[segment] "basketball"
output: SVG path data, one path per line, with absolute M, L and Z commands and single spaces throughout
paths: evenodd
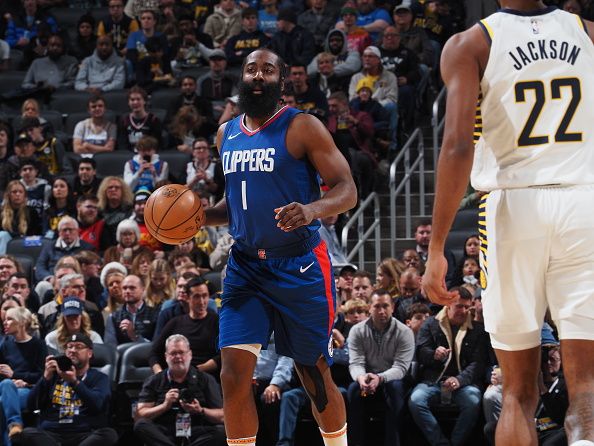
M 171 184 L 160 187 L 152 193 L 146 203 L 144 213 L 144 218 L 147 229 L 152 236 L 163 243 L 176 245 L 190 240 L 203 225 L 205 221 L 205 212 L 199 196 L 183 185 Z

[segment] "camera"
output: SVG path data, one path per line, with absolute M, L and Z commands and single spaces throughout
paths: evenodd
M 58 367 L 62 372 L 69 371 L 70 371 L 73 365 L 73 363 L 70 358 L 64 355 L 60 355 L 55 357 L 54 358 L 57 363 Z
M 194 394 L 190 389 L 186 388 L 182 389 L 181 389 L 179 393 L 179 400 L 185 403 L 191 403 L 195 398 Z

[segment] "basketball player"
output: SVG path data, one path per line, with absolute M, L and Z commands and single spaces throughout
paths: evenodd
M 594 24 L 535 0 L 501 0 L 502 9 L 468 30 L 453 37 L 443 49 L 442 74 L 448 89 L 445 134 L 440 157 L 429 259 L 423 282 L 429 297 L 436 303 L 447 304 L 453 296 L 447 292 L 444 280 L 447 264 L 443 256 L 444 243 L 470 176 L 474 189 L 489 192 L 480 205 L 482 226 L 481 265 L 486 277 L 486 288 L 483 295 L 485 325 L 497 354 L 504 378 L 503 411 L 497 427 L 496 443 L 503 446 L 537 444 L 534 417 L 538 397 L 537 386 L 540 351 L 540 329 L 548 305 L 558 328 L 570 401 L 565 423 L 569 445 L 594 445 L 594 218 L 594 134 L 592 122 L 594 98 L 594 48 L 590 36 L 594 36 Z M 476 130 L 478 142 L 474 148 L 473 134 Z
M 226 180 L 226 200 L 206 211 L 206 225 L 229 223 L 230 233 L 235 241 L 228 262 L 221 307 L 219 345 L 222 351 L 221 381 L 223 388 L 227 441 L 229 445 L 255 445 L 258 422 L 252 391 L 252 376 L 260 348 L 266 348 L 270 334 L 274 330 L 277 353 L 294 358 L 297 372 L 312 402 L 312 408 L 326 446 L 346 446 L 346 418 L 343 400 L 330 375 L 332 351 L 331 334 L 335 311 L 335 291 L 328 252 L 318 233 L 319 218 L 344 212 L 355 206 L 357 198 L 355 186 L 347 163 L 336 147 L 329 133 L 317 118 L 278 104 L 286 75 L 285 63 L 274 53 L 263 49 L 252 52 L 244 61 L 239 89 L 239 106 L 244 113 L 218 128 L 217 141 Z M 318 173 L 330 190 L 320 199 Z

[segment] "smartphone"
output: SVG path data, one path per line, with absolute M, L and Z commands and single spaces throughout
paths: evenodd
M 59 368 L 62 372 L 69 371 L 70 371 L 73 365 L 71 359 L 64 355 L 59 355 L 61 356 L 57 356 L 53 359 L 55 359 Z
M 144 154 L 143 159 L 145 162 L 150 163 L 151 161 L 151 156 L 149 155 L 145 155 Z

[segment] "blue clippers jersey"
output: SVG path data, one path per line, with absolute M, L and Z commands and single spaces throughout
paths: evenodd
M 286 133 L 292 118 L 301 111 L 284 106 L 260 128 L 252 132 L 243 125 L 243 114 L 228 122 L 222 140 L 220 151 L 226 183 L 226 198 L 230 233 L 237 243 L 254 248 L 270 249 L 301 242 L 316 233 L 320 223 L 315 219 L 310 225 L 286 233 L 276 226 L 274 209 L 295 202 L 306 204 L 319 199 L 320 195 L 317 173 L 307 158 L 295 159 L 288 151 L 286 145 Z

